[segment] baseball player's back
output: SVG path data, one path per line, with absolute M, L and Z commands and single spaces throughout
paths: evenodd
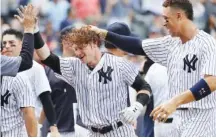
M 31 86 L 27 80 L 28 79 L 24 76 L 17 75 L 16 77 L 8 77 L 6 76 L 2 78 L 1 97 L 1 135 L 4 137 L 18 137 L 27 136 L 27 134 L 24 121 L 22 111 L 21 113 L 21 108 L 28 107 L 34 107 L 34 103 Z

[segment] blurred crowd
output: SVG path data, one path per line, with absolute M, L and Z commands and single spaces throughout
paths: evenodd
M 14 14 L 17 14 L 16 9 L 21 5 L 25 5 L 30 2 L 31 3 L 38 8 L 39 12 L 40 23 L 40 29 L 43 34 L 43 36 L 50 48 L 53 52 L 59 55 L 61 54 L 61 48 L 59 42 L 59 31 L 63 28 L 67 26 L 72 24 L 76 25 L 89 24 L 95 25 L 102 28 L 106 28 L 110 24 L 114 22 L 124 22 L 129 25 L 133 33 L 144 39 L 145 38 L 159 37 L 167 34 L 163 27 L 162 6 L 163 0 L 1 0 L 1 32 L 10 27 L 15 29 L 22 30 L 22 28 L 18 21 L 14 18 Z M 194 21 L 200 29 L 202 29 L 216 37 L 216 0 L 191 0 L 194 6 Z

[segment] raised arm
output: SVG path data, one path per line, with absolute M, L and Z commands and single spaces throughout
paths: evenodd
M 33 34 L 35 25 L 35 22 L 34 9 L 32 5 L 28 5 L 23 13 L 24 16 L 25 14 L 25 17 L 21 19 L 19 16 L 15 15 L 16 18 L 21 22 L 22 22 L 24 29 L 24 37 L 23 39 L 21 52 L 19 57 L 8 57 L 2 56 L 1 64 L 1 68 L 2 72 L 1 75 L 4 76 L 16 76 L 17 72 L 23 71 L 31 68 L 33 63 L 32 62 L 33 58 L 34 44 L 34 38 Z

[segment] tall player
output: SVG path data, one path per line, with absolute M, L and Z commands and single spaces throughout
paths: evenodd
M 18 74 L 16 77 L 3 76 L 2 78 L 1 95 L 1 105 L 0 120 L 1 124 L 0 127 L 1 137 L 28 137 L 26 136 L 36 137 L 37 135 L 37 123 L 34 112 L 34 104 L 35 106 L 34 95 L 33 97 L 31 86 L 26 77 Z
M 31 18 L 35 18 L 35 15 L 31 13 L 33 9 L 32 5 L 28 5 L 27 8 L 27 9 L 24 14 L 25 14 L 25 18 L 23 19 L 24 35 L 22 44 L 23 46 L 19 57 L 12 57 L 2 56 L 1 54 L 1 75 L 4 76 L 16 76 L 17 72 L 23 71 L 31 68 L 32 67 L 32 63 L 34 47 L 34 42 L 33 31 L 36 23 L 32 22 Z M 4 46 L 5 48 L 6 43 L 3 43 L 1 49 L 2 50 Z M 12 41 L 8 42 L 12 45 L 15 43 Z
M 216 43 L 213 37 L 203 31 L 198 29 L 192 21 L 193 19 L 193 7 L 189 0 L 166 0 L 163 5 L 163 16 L 165 20 L 164 26 L 169 30 L 170 35 L 156 39 L 149 39 L 141 41 L 140 39 L 118 35 L 117 34 L 93 27 L 91 29 L 98 33 L 102 38 L 116 45 L 122 49 L 135 54 L 146 55 L 155 62 L 162 64 L 168 68 L 169 86 L 170 91 L 169 96 L 170 98 L 187 90 L 197 94 L 196 99 L 203 95 L 211 93 L 214 90 L 215 84 L 211 84 L 216 78 Z M 214 93 L 198 101 L 189 103 L 180 106 L 177 110 L 176 116 L 174 118 L 175 127 L 170 135 L 171 136 L 216 136 L 216 113 L 216 94 Z M 157 114 L 153 115 L 154 119 L 162 120 L 169 112 L 169 111 L 162 110 L 163 117 L 158 118 Z

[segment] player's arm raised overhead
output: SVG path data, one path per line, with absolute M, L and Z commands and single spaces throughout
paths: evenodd
M 25 16 L 26 17 L 22 19 L 22 23 L 24 28 L 24 35 L 23 39 L 21 52 L 19 57 L 11 57 L 1 56 L 1 75 L 4 76 L 16 76 L 17 72 L 20 72 L 31 68 L 33 63 L 32 62 L 33 58 L 34 44 L 34 38 L 33 34 L 35 25 L 35 18 L 34 9 L 32 5 L 28 5 L 26 8 L 27 10 L 23 13 Z M 20 19 L 16 14 L 15 17 L 17 17 L 20 21 Z M 4 43 L 2 45 L 4 48 Z
M 150 85 L 142 78 L 138 71 L 139 70 L 134 69 L 134 68 L 133 64 L 128 62 L 124 60 L 121 65 L 123 80 L 129 85 L 127 86 L 132 86 L 137 92 L 136 102 L 134 104 L 120 112 L 120 113 L 122 120 L 128 123 L 134 123 L 139 115 L 141 114 L 141 110 L 142 111 L 144 106 L 147 105 L 150 99 L 151 93 L 152 93 Z

